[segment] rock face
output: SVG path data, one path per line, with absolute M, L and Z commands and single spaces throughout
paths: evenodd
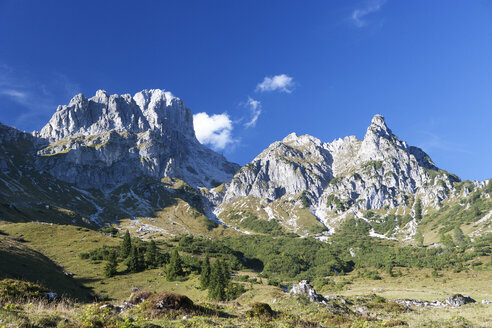
M 162 133 L 170 133 L 176 131 L 189 138 L 194 138 L 193 119 L 191 111 L 185 106 L 182 100 L 163 90 L 144 90 L 132 96 L 128 94 L 120 95 L 109 95 L 103 90 L 98 90 L 95 96 L 88 99 L 82 94 L 76 95 L 68 105 L 59 106 L 57 110 L 46 126 L 39 132 L 39 136 L 47 139 L 51 142 L 77 135 L 97 135 L 113 130 L 137 133 L 152 130 L 157 130 Z
M 295 194 L 305 191 L 309 191 L 313 197 L 319 197 L 328 183 L 333 177 L 331 165 L 333 161 L 332 157 L 320 140 L 307 135 L 298 137 L 294 132 L 281 141 L 273 143 L 250 163 L 242 167 L 228 186 L 223 201 L 228 201 L 241 196 L 251 196 L 271 200 L 277 199 L 286 194 Z
M 99 90 L 94 97 L 88 99 L 82 94 L 75 96 L 67 106 L 59 106 L 57 110 L 47 125 L 34 135 L 46 140 L 49 144 L 38 152 L 38 166 L 57 178 L 84 188 L 100 188 L 109 190 L 144 175 L 160 178 L 167 177 L 179 177 L 194 187 L 201 186 L 212 187 L 229 180 L 240 166 L 229 162 L 225 158 L 199 143 L 195 136 L 192 113 L 180 99 L 163 90 L 145 90 L 133 95 L 108 95 L 104 90 Z
M 292 295 L 296 295 L 296 296 L 300 295 L 308 297 L 311 302 L 326 302 L 325 298 L 321 295 L 317 294 L 313 287 L 309 284 L 309 281 L 305 280 L 301 280 L 298 285 L 293 285 L 291 290 L 290 293 Z
M 386 125 L 384 118 L 380 115 L 375 115 L 363 139 L 359 141 L 355 136 L 351 136 L 325 143 L 309 135 L 299 136 L 293 133 L 282 140 L 272 144 L 250 163 L 242 167 L 229 184 L 226 184 L 220 194 L 213 193 L 212 201 L 221 208 L 238 198 L 249 197 L 265 199 L 270 202 L 302 194 L 304 203 L 316 217 L 332 230 L 338 219 L 349 213 L 362 218 L 361 211 L 387 209 L 398 207 L 412 207 L 418 198 L 423 206 L 435 205 L 448 197 L 454 183 L 460 181 L 457 177 L 437 168 L 426 153 L 417 147 L 408 146 L 406 142 L 399 140 Z M 409 224 L 408 229 L 413 230 Z

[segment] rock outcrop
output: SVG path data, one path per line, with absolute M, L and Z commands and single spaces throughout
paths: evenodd
M 307 280 L 302 280 L 297 284 L 293 285 L 290 291 L 291 296 L 292 295 L 299 296 L 304 296 L 308 298 L 311 302 L 326 302 L 326 300 L 323 296 L 316 293 L 315 289 L 311 286 Z
M 60 180 L 72 183 L 84 188 L 93 188 L 109 190 L 142 176 L 149 176 L 157 178 L 170 177 L 177 177 L 196 187 L 201 186 L 212 187 L 229 180 L 240 167 L 236 164 L 228 162 L 225 158 L 199 143 L 195 136 L 192 113 L 180 99 L 163 90 L 145 90 L 133 95 L 108 95 L 104 90 L 99 90 L 94 97 L 88 99 L 82 94 L 76 95 L 67 106 L 59 106 L 57 110 L 47 125 L 35 135 L 49 142 L 44 148 L 39 150 L 38 166 Z

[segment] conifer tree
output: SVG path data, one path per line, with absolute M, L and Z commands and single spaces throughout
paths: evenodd
M 424 238 L 421 232 L 417 231 L 414 236 L 414 238 L 418 247 L 423 247 L 424 243 Z
M 104 270 L 104 276 L 107 277 L 113 277 L 117 272 L 117 258 L 116 253 L 115 251 L 111 251 L 109 255 L 108 261 L 105 265 Z
M 455 243 L 461 247 L 465 246 L 466 238 L 463 232 L 459 226 L 456 226 L 454 229 L 453 234 L 454 232 L 454 239 Z
M 210 281 L 208 293 L 209 297 L 216 300 L 226 300 L 226 289 L 229 284 L 229 273 L 227 265 L 221 260 L 216 260 L 212 266 L 211 271 Z
M 207 254 L 205 259 L 202 265 L 201 271 L 200 282 L 201 288 L 204 289 L 208 288 L 210 284 L 211 274 L 211 268 L 210 264 L 209 255 Z
M 182 261 L 177 250 L 174 250 L 171 255 L 169 263 L 167 267 L 166 277 L 168 281 L 173 281 L 177 279 L 178 277 L 183 276 Z
M 127 263 L 128 269 L 129 272 L 134 273 L 141 271 L 140 269 L 139 258 L 138 250 L 136 246 L 132 246 L 130 254 L 127 259 Z
M 414 206 L 415 214 L 415 219 L 419 221 L 422 220 L 422 207 L 420 198 L 418 198 L 415 203 L 415 208 Z
M 123 240 L 121 244 L 120 251 L 120 255 L 123 259 L 127 258 L 130 254 L 132 250 L 132 246 L 130 234 L 128 230 L 126 230 Z
M 449 234 L 444 234 L 446 233 L 442 232 L 440 234 L 440 243 L 444 246 L 448 248 L 452 248 L 456 246 L 455 245 L 453 239 Z
M 145 259 L 144 255 L 143 250 L 137 247 L 137 268 L 138 272 L 144 271 L 146 267 Z
M 156 268 L 158 265 L 158 255 L 156 243 L 152 240 L 151 240 L 147 247 L 145 255 L 146 268 Z

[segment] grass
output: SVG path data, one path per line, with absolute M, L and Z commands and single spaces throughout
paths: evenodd
M 454 294 L 459 293 L 469 296 L 480 302 L 484 299 L 492 300 L 491 271 L 464 271 L 457 273 L 450 271 L 440 271 L 438 277 L 433 277 L 431 269 L 394 268 L 394 273 L 402 272 L 402 276 L 391 277 L 384 272 L 378 273 L 384 279 L 380 280 L 365 279 L 357 278 L 357 270 L 345 276 L 340 276 L 334 279 L 340 281 L 351 281 L 342 291 L 337 291 L 337 294 L 346 296 L 363 295 L 369 293 L 374 293 L 390 299 L 404 298 L 415 299 L 420 299 L 429 301 L 436 300 L 441 300 Z M 324 293 L 330 293 L 330 289 L 323 289 Z
M 32 249 L 23 243 L 4 235 L 0 235 L 0 279 L 7 278 L 12 278 L 30 281 L 37 282 L 44 286 L 48 289 L 61 295 L 65 294 L 69 297 L 76 298 L 83 301 L 90 299 L 89 291 L 83 287 L 80 282 L 65 275 L 62 269 L 49 258 L 42 254 Z
M 256 198 L 248 196 L 246 197 L 239 197 L 222 206 L 219 216 L 225 222 L 233 226 L 241 226 L 241 221 L 251 216 L 255 216 L 260 220 L 272 220 L 270 213 L 273 214 L 274 220 L 278 222 L 284 232 L 293 232 L 302 236 L 312 236 L 326 230 L 326 227 L 310 213 L 309 209 L 302 204 L 302 194 L 296 195 L 286 195 L 278 199 L 267 204 Z M 243 226 L 241 230 L 253 232 L 256 231 Z
M 102 279 L 103 263 L 98 263 L 92 264 L 79 258 L 79 253 L 91 250 L 98 247 L 103 244 L 108 245 L 117 245 L 120 239 L 105 236 L 98 232 L 84 228 L 74 226 L 37 223 L 32 223 L 12 223 L 8 224 L 4 223 L 0 224 L 0 230 L 7 232 L 10 236 L 26 240 L 24 245 L 44 255 L 56 264 L 61 266 L 65 272 L 73 273 L 75 281 L 90 288 L 97 286 L 97 282 Z M 55 280 L 58 275 L 53 275 Z M 94 292 L 99 292 L 95 288 Z

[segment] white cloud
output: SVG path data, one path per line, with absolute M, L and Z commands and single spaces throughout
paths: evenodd
M 234 142 L 231 134 L 233 129 L 232 122 L 227 114 L 216 114 L 209 116 L 207 113 L 204 112 L 193 115 L 193 120 L 196 137 L 203 144 L 207 144 L 216 150 L 222 150 L 228 145 Z
M 5 95 L 15 99 L 19 101 L 24 101 L 28 96 L 26 93 L 18 90 L 8 89 L 2 89 L 0 92 L 1 95 Z
M 263 81 L 256 86 L 256 91 L 266 92 L 267 91 L 274 91 L 278 90 L 282 92 L 291 93 L 294 86 L 293 78 L 285 74 L 279 74 L 281 75 L 276 75 L 272 77 L 265 77 Z
M 385 4 L 386 0 L 372 0 L 374 1 L 370 1 L 366 7 L 356 9 L 352 12 L 351 19 L 354 25 L 360 28 L 363 27 L 367 25 L 367 23 L 364 19 L 368 14 L 374 13 L 380 10 L 384 4 Z
M 250 120 L 243 125 L 247 128 L 255 126 L 258 119 L 262 111 L 261 102 L 250 97 L 248 97 L 248 102 L 247 100 L 246 106 L 250 108 L 251 114 L 252 116 Z

